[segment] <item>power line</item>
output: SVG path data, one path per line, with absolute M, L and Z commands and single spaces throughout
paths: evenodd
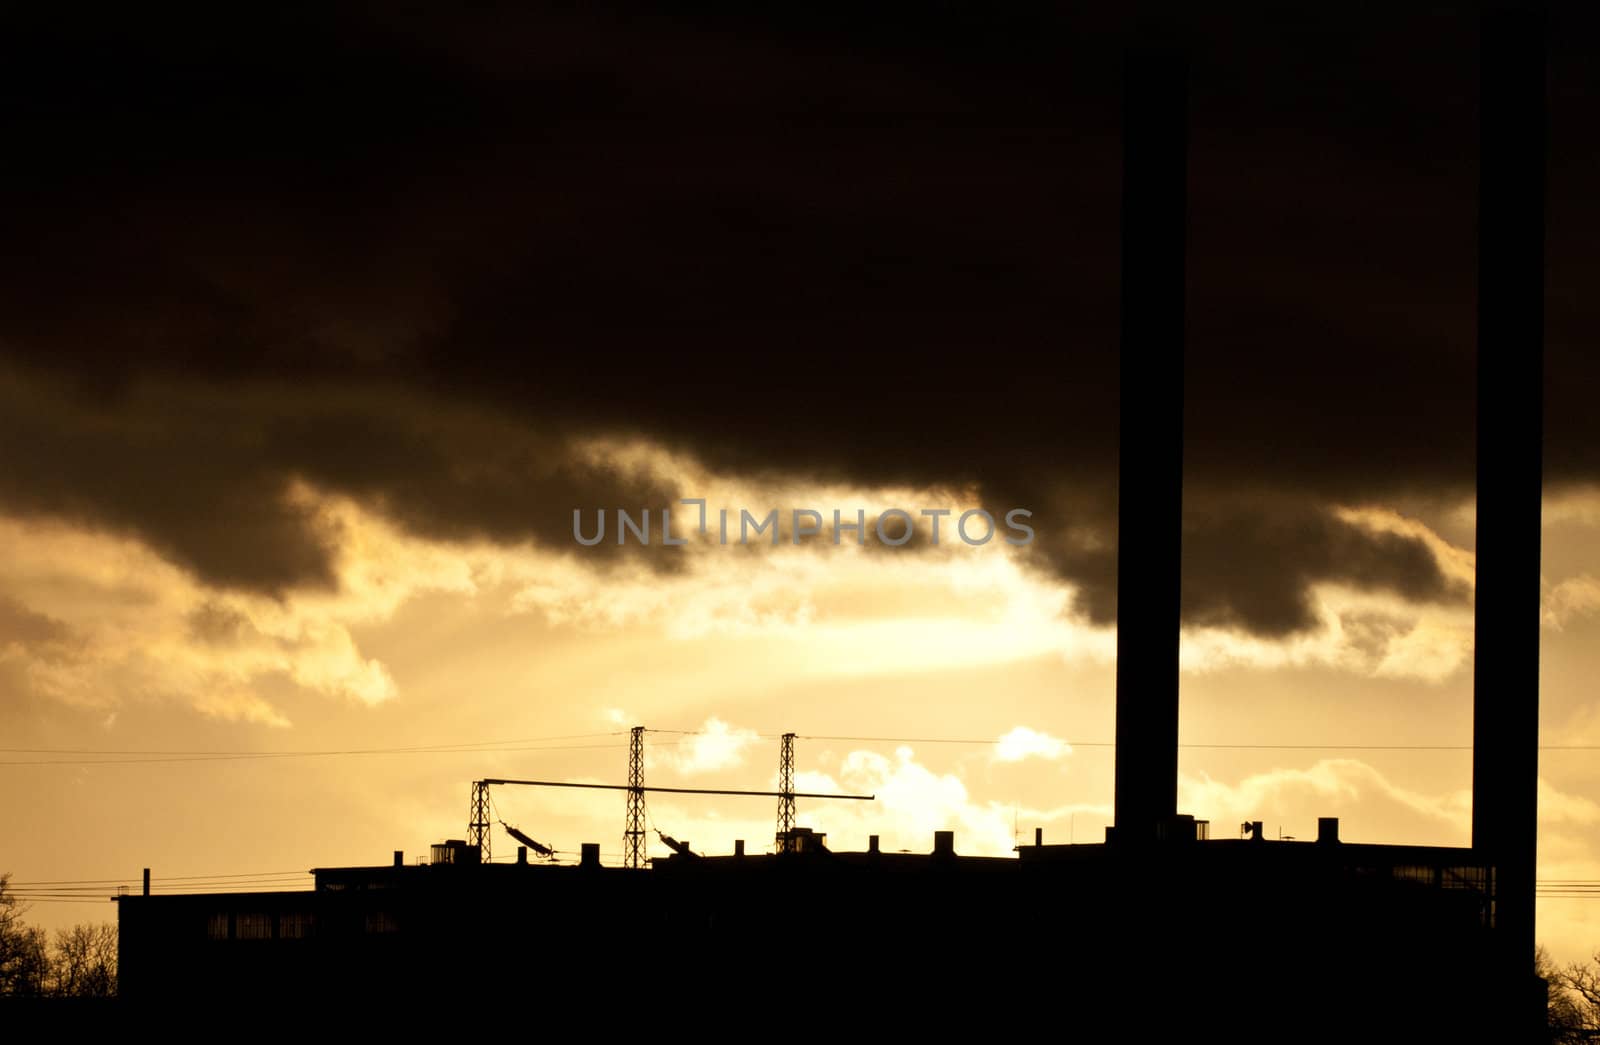
M 218 892 L 230 890 L 252 892 L 273 890 L 300 891 L 300 883 L 278 881 L 274 882 L 236 882 L 225 886 L 210 882 L 198 882 L 181 885 L 152 886 L 152 892 L 175 892 L 199 889 L 211 889 Z M 91 887 L 7 889 L 5 895 L 25 899 L 56 896 L 63 897 L 87 893 L 100 893 L 114 887 Z M 1600 895 L 1600 882 L 1567 885 L 1540 882 L 1537 887 L 1541 895 Z M 556 849 L 554 853 L 564 856 L 578 856 L 574 851 Z M 602 856 L 617 857 L 623 855 L 614 851 L 605 851 Z
M 0 761 L 0 766 L 37 766 L 41 765 L 80 766 L 246 761 L 288 758 L 311 757 L 413 754 L 470 754 L 548 751 L 617 749 L 625 744 L 587 744 L 489 747 L 387 748 L 308 751 L 232 753 L 193 753 L 180 756 L 127 758 L 117 757 L 93 759 L 37 759 Z
M 160 884 L 152 884 L 149 890 L 153 893 L 205 890 L 216 891 L 241 890 L 252 891 L 270 887 L 309 888 L 312 884 L 310 877 L 303 879 L 279 879 L 207 881 Z M 23 896 L 33 894 L 84 894 L 104 892 L 128 893 L 141 891 L 141 885 L 135 882 L 112 885 L 84 886 L 30 886 L 7 890 L 6 895 Z
M 268 893 L 305 893 L 314 891 L 307 887 L 282 887 L 239 889 L 210 889 L 199 887 L 185 890 L 148 894 L 154 896 L 233 895 L 252 895 Z M 135 892 L 113 893 L 103 891 L 96 893 L 74 893 L 62 894 L 46 893 L 17 895 L 17 902 L 25 904 L 40 901 L 73 899 L 77 900 L 96 899 L 114 896 L 138 896 L 143 894 Z
M 1473 751 L 1472 744 L 1327 744 L 1305 743 L 1179 743 L 1179 748 L 1223 750 L 1274 750 L 1429 751 Z M 947 738 L 796 734 L 797 739 L 842 742 L 944 744 L 982 746 L 995 746 L 1005 742 L 1004 738 Z M 1551 745 L 1540 745 L 1539 750 L 1554 751 L 1600 751 L 1600 745 Z M 1116 748 L 1115 741 L 1079 741 L 1064 739 L 1062 743 L 1070 747 L 1095 748 Z M 649 732 L 673 733 L 687 737 L 720 735 L 701 730 L 653 730 Z M 759 739 L 781 739 L 782 733 L 755 733 Z M 729 738 L 737 738 L 737 734 L 729 734 Z
M 60 765 L 67 766 L 123 765 L 408 754 L 465 754 L 576 750 L 602 750 L 623 747 L 623 743 L 567 744 L 559 742 L 626 736 L 624 731 L 603 732 L 514 739 L 469 741 L 441 744 L 367 748 L 256 750 L 47 748 L 0 748 L 0 754 L 99 756 L 90 758 L 0 760 L 0 766 Z M 1265 743 L 1239 742 L 1235 743 L 1180 743 L 1179 748 L 1192 750 L 1341 751 L 1472 751 L 1472 744 L 1373 744 Z M 918 737 L 800 734 L 799 739 L 838 742 L 995 746 L 1004 742 L 1004 738 Z M 680 744 L 693 737 L 719 735 L 702 730 L 651 729 L 647 732 L 676 735 L 682 739 L 657 745 Z M 1541 751 L 1600 751 L 1600 745 L 1572 744 L 1539 745 Z M 1093 740 L 1063 740 L 1069 747 L 1115 749 L 1115 741 Z M 781 739 L 782 733 L 755 733 L 758 739 Z
M 204 755 L 227 756 L 274 755 L 290 756 L 404 751 L 409 752 L 487 747 L 498 745 L 543 743 L 626 735 L 621 730 L 608 732 L 479 741 L 467 741 L 393 748 L 342 750 L 230 750 L 176 749 L 172 750 L 134 749 L 125 750 L 77 748 L 0 748 L 0 753 L 140 755 Z
M 26 902 L 30 905 L 36 903 L 69 903 L 74 904 L 105 903 L 112 902 L 114 898 L 106 895 L 106 897 L 78 899 L 36 898 L 28 898 Z
M 309 874 L 308 870 L 297 869 L 293 870 L 228 874 L 166 875 L 152 877 L 152 882 L 208 880 L 236 878 L 253 878 Z M 24 882 L 12 881 L 11 885 L 85 884 L 125 884 L 143 880 L 139 877 L 124 878 L 81 880 L 55 880 L 51 881 L 39 880 Z
M 193 882 L 151 886 L 152 892 L 185 890 L 199 888 L 220 889 L 252 889 L 263 886 L 296 886 L 309 885 L 309 881 L 280 879 L 265 879 L 224 882 Z M 111 890 L 124 890 L 141 888 L 136 882 L 110 886 L 33 886 L 7 890 L 7 895 L 23 895 L 33 893 L 87 893 Z
M 1179 748 L 1209 750 L 1338 750 L 1361 751 L 1473 751 L 1473 745 L 1405 744 L 1323 744 L 1297 743 L 1179 743 Z M 800 739 L 829 741 L 893 743 L 949 744 L 983 746 L 995 746 L 1004 742 L 1003 738 L 928 738 L 801 735 Z M 1061 740 L 1068 747 L 1097 748 L 1115 748 L 1115 741 L 1085 741 Z M 1600 745 L 1540 745 L 1540 750 L 1598 751 Z

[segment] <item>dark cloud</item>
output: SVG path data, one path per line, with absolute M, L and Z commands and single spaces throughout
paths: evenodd
M 6 386 L 0 494 L 9 510 L 63 515 L 136 533 L 212 582 L 268 590 L 329 581 L 335 538 L 283 495 L 297 477 L 348 493 L 429 536 L 569 542 L 571 506 L 664 506 L 682 491 L 577 465 L 569 441 L 590 434 L 644 434 L 728 472 L 973 489 L 990 508 L 1034 508 L 1042 562 L 1082 587 L 1081 609 L 1102 621 L 1115 611 L 1119 13 L 963 5 L 820 5 L 778 14 L 699 4 L 671 18 L 634 8 L 480 7 L 467 14 L 265 11 L 252 25 L 132 12 L 100 22 L 15 13 L 0 56 L 11 199 L 0 293 L 0 350 L 12 365 Z M 1327 578 L 1422 599 L 1451 598 L 1421 544 L 1352 531 L 1324 509 L 1334 501 L 1465 494 L 1472 480 L 1476 185 L 1476 28 L 1470 15 L 1417 7 L 1358 24 L 1344 15 L 1210 9 L 1194 33 L 1187 462 L 1194 505 L 1224 503 L 1241 483 L 1294 501 L 1236 498 L 1226 522 L 1191 512 L 1187 614 L 1273 635 L 1306 625 L 1306 584 Z M 1594 74 L 1576 41 L 1592 37 L 1594 14 L 1558 5 L 1552 37 L 1548 475 L 1558 483 L 1600 475 L 1594 418 L 1595 238 Z
M 398 389 L 379 389 L 329 383 L 192 382 L 164 381 L 131 385 L 107 398 L 87 399 L 37 377 L 0 372 L 0 442 L 12 450 L 0 472 L 0 499 L 13 514 L 46 514 L 139 535 L 174 561 L 216 584 L 270 592 L 332 583 L 340 533 L 293 493 L 297 480 L 350 496 L 427 536 L 448 539 L 529 540 L 571 546 L 571 510 L 588 504 L 655 505 L 675 496 L 664 482 L 585 463 L 563 437 L 481 409 L 464 409 Z M 631 550 L 608 544 L 592 551 L 604 560 Z M 663 569 L 675 563 L 672 556 L 650 555 L 645 560 Z
M 40 692 L 34 669 L 42 665 L 72 665 L 83 661 L 87 651 L 86 637 L 63 621 L 35 610 L 9 595 L 0 592 L 0 716 L 29 706 Z
M 1341 617 L 1340 627 L 1349 646 L 1362 654 L 1374 665 L 1380 662 L 1394 642 L 1404 638 L 1415 630 L 1417 622 L 1387 614 L 1346 614 Z
M 258 634 L 254 626 L 244 614 L 215 602 L 206 602 L 188 613 L 185 618 L 189 636 L 198 642 L 217 645 L 230 645 Z
M 1317 582 L 1338 582 L 1359 590 L 1392 592 L 1412 602 L 1470 603 L 1471 586 L 1445 574 L 1432 551 L 1422 541 L 1400 534 L 1374 531 L 1326 512 L 1301 505 L 1226 504 L 1192 507 L 1186 513 L 1182 612 L 1185 620 L 1195 625 L 1234 628 L 1265 636 L 1284 636 L 1320 623 L 1309 590 Z
M 32 610 L 13 598 L 0 593 L 0 645 L 15 643 L 25 648 L 32 649 L 62 645 L 72 642 L 75 637 L 71 627 L 64 622 Z

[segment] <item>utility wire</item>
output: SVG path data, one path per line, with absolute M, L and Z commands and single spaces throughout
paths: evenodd
M 1246 750 L 1457 751 L 1473 751 L 1472 744 L 1321 744 L 1299 743 L 1180 743 L 1178 747 L 1187 749 Z M 796 739 L 841 742 L 947 744 L 981 746 L 994 746 L 1004 742 L 1003 738 L 947 738 L 796 734 Z M 1600 751 L 1600 745 L 1576 745 L 1551 744 L 1538 746 L 1540 751 Z M 1115 748 L 1115 741 L 1085 741 L 1061 740 L 1068 747 L 1099 748 Z M 723 736 L 703 730 L 663 730 L 651 729 L 647 731 L 681 735 L 685 737 L 702 736 Z M 775 732 L 759 732 L 753 735 L 761 739 L 779 739 L 784 734 Z M 731 739 L 737 739 L 738 734 L 726 734 Z
M 557 745 L 457 748 L 393 748 L 235 753 L 193 753 L 180 756 L 123 758 L 115 757 L 92 759 L 36 759 L 0 761 L 0 766 L 29 766 L 44 765 L 79 766 L 245 761 L 307 757 L 413 754 L 471 754 L 546 751 L 617 749 L 628 746 L 620 743 L 607 744 Z
M 220 756 L 345 754 L 351 751 L 305 750 L 262 751 L 258 750 L 152 750 L 148 749 L 124 750 L 69 748 L 0 748 L 0 753 L 69 754 L 142 755 L 215 755 Z M 359 749 L 356 753 L 403 751 L 409 752 L 484 747 L 497 745 L 540 743 L 627 735 L 620 730 L 611 732 L 465 742 L 378 749 Z
M 289 758 L 413 754 L 468 754 L 576 750 L 610 750 L 625 747 L 625 743 L 567 744 L 558 742 L 626 736 L 621 730 L 601 733 L 391 747 L 252 751 L 184 749 L 1 748 L 0 754 L 99 756 L 88 758 L 39 758 L 0 760 L 0 766 L 62 765 L 79 766 L 241 761 Z M 1181 749 L 1197 750 L 1338 751 L 1472 751 L 1471 744 L 1369 744 L 1241 743 L 1179 743 Z M 798 739 L 838 742 L 996 746 L 1004 741 L 1000 738 L 919 737 L 801 734 Z M 720 735 L 701 730 L 649 729 L 651 733 L 678 735 L 679 740 L 659 742 L 657 746 L 678 745 L 698 736 Z M 1538 746 L 1541 751 L 1600 751 L 1600 745 L 1552 744 Z M 1115 741 L 1063 740 L 1068 747 L 1113 749 Z M 759 739 L 777 739 L 781 733 L 756 733 Z

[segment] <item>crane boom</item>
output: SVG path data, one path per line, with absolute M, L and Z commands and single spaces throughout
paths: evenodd
M 489 861 L 491 803 L 489 799 L 489 787 L 497 785 L 507 785 L 619 790 L 627 792 L 627 809 L 624 834 L 624 866 L 633 869 L 642 868 L 647 861 L 643 843 L 645 829 L 644 792 L 781 798 L 780 808 L 792 810 L 795 798 L 822 799 L 875 800 L 875 795 L 806 793 L 795 793 L 792 789 L 792 733 L 785 736 L 786 773 L 780 775 L 780 791 L 643 786 L 644 753 L 643 748 L 644 726 L 635 726 L 630 731 L 628 784 L 611 784 L 503 778 L 486 778 L 473 782 L 468 831 L 468 838 L 478 846 L 481 860 Z M 542 855 L 551 855 L 552 851 L 501 821 L 508 833 Z M 687 844 L 662 836 L 664 842 L 687 857 L 693 854 L 688 851 Z
M 654 786 L 634 788 L 627 785 L 492 778 L 487 778 L 478 782 L 483 785 L 518 785 L 618 790 L 628 790 L 688 794 L 705 794 L 762 797 L 781 797 L 787 794 L 797 798 L 865 800 L 875 800 L 875 795 L 806 793 L 769 791 L 660 787 Z

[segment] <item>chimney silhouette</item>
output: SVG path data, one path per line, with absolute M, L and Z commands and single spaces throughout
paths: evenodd
M 1178 760 L 1178 656 L 1180 604 L 1187 150 L 1187 57 L 1180 48 L 1139 30 L 1127 52 L 1124 64 L 1119 462 L 1115 795 L 1113 840 L 1123 844 L 1154 842 L 1161 824 L 1175 816 Z
M 1537 814 L 1544 319 L 1545 123 L 1545 18 L 1538 4 L 1490 7 L 1480 21 L 1480 142 L 1477 384 L 1476 571 L 1472 847 L 1496 868 L 1495 923 L 1508 969 L 1530 976 L 1533 968 Z

